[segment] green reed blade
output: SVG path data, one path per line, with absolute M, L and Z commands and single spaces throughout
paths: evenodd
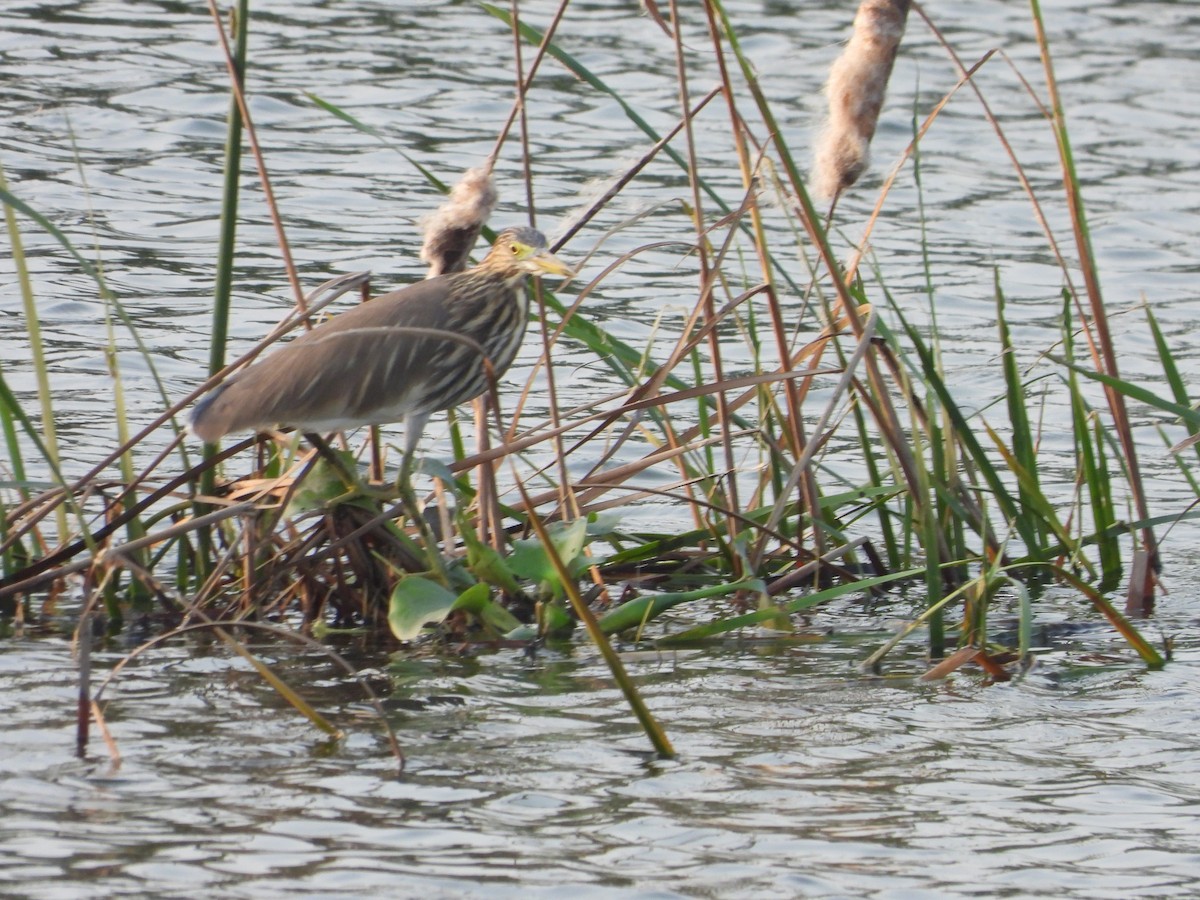
M 912 568 L 880 576 L 845 582 L 766 609 L 719 620 L 660 638 L 656 643 L 665 644 L 683 643 L 707 639 L 722 634 L 771 621 L 782 615 L 788 615 L 803 611 L 826 601 L 852 593 L 865 591 L 873 587 L 924 577 L 924 568 Z
M 1120 535 L 1112 528 L 1116 523 L 1112 479 L 1105 455 L 1104 442 L 1099 435 L 1093 440 L 1093 429 L 1102 429 L 1102 424 L 1090 407 L 1080 390 L 1078 373 L 1069 369 L 1066 375 L 1066 383 L 1071 404 L 1073 438 L 1082 487 L 1087 490 L 1101 573 L 1099 587 L 1101 591 L 1114 590 L 1119 583 L 1124 570 L 1120 545 Z M 1063 351 L 1066 359 L 1073 361 L 1075 356 L 1071 296 L 1063 291 Z
M 605 634 L 613 634 L 632 628 L 642 626 L 664 612 L 680 604 L 747 591 L 765 593 L 767 585 L 759 579 L 755 578 L 726 584 L 720 584 L 688 591 L 646 594 L 614 608 L 599 620 L 599 626 Z
M 1049 356 L 1048 358 L 1089 379 L 1109 387 L 1123 395 L 1182 419 L 1191 429 L 1200 430 L 1200 411 L 1190 406 L 1161 397 L 1148 389 L 1124 380 L 1086 368 L 1071 361 L 1057 356 Z
M 1190 397 L 1187 387 L 1176 363 L 1172 352 L 1150 306 L 1146 304 L 1145 309 L 1147 320 L 1163 371 L 1164 377 L 1177 403 L 1193 408 L 1194 404 Z M 1195 455 L 1200 459 L 1200 441 L 1193 445 Z M 1191 433 L 1195 434 L 1197 430 L 1193 429 Z
M 1000 360 L 1006 391 L 1007 409 L 1011 431 L 1012 459 L 1023 474 L 1018 480 L 1019 515 L 1026 519 L 1028 529 L 1037 535 L 1039 545 L 1045 542 L 1046 528 L 1041 516 L 1033 514 L 1033 508 L 1042 494 L 1038 477 L 1035 440 L 1026 403 L 1026 388 L 1021 378 L 1006 314 L 1006 299 L 1000 283 L 1000 274 L 998 268 L 993 272 L 998 331 L 1001 351 Z

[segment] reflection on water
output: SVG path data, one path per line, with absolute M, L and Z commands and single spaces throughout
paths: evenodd
M 411 762 L 401 780 L 358 694 L 320 660 L 269 651 L 351 734 L 342 744 L 324 744 L 238 662 L 180 647 L 161 651 L 123 676 L 108 712 L 126 762 L 112 774 L 97 745 L 86 763 L 72 758 L 74 675 L 66 644 L 48 638 L 0 643 L 0 712 L 6 727 L 0 797 L 0 894 L 45 898 L 132 896 L 560 896 L 564 883 L 580 896 L 943 896 L 978 892 L 1067 896 L 1192 896 L 1197 888 L 1198 770 L 1195 592 L 1179 589 L 1163 606 L 1181 658 L 1165 673 L 1142 673 L 1123 650 L 1105 667 L 1106 630 L 1056 648 L 1024 684 L 982 689 L 968 676 L 937 685 L 858 676 L 856 641 L 735 646 L 632 664 L 682 757 L 678 762 L 651 761 L 602 665 L 582 648 L 533 660 L 507 652 L 469 662 L 419 662 L 378 676 Z M 0 82 L 6 87 L 0 153 L 12 190 L 59 225 L 82 250 L 98 245 L 108 279 L 137 322 L 173 397 L 192 388 L 204 367 L 226 112 L 225 78 L 204 4 L 34 0 L 0 11 Z M 396 147 L 450 180 L 489 153 L 511 103 L 511 43 L 505 29 L 474 4 L 288 3 L 253 3 L 250 85 L 254 113 L 302 277 L 312 285 L 337 272 L 373 268 L 383 287 L 419 276 L 417 222 L 439 199 Z M 1200 19 L 1190 3 L 1112 1 L 1047 10 L 1108 301 L 1117 310 L 1148 297 L 1187 366 L 1195 359 L 1196 234 L 1200 231 L 1200 150 L 1194 138 Z M 981 402 L 995 390 L 991 346 L 993 268 L 1001 272 L 1017 337 L 1035 352 L 1051 342 L 1061 277 L 989 125 L 965 91 L 946 110 L 924 144 L 924 187 L 943 347 L 961 385 L 978 384 Z M 551 233 L 650 146 L 610 99 L 545 62 L 530 97 L 535 196 L 541 227 Z M 105 368 L 103 314 L 94 286 L 45 233 L 23 231 L 54 367 L 61 436 L 80 468 L 112 446 L 111 401 L 96 385 Z M 846 32 L 847 6 L 741 2 L 728 4 L 793 147 L 803 147 L 818 112 L 822 74 Z M 573 4 L 558 39 L 661 130 L 675 122 L 674 48 L 631 5 Z M 693 261 L 674 248 L 642 256 L 587 301 L 616 334 L 646 336 L 659 311 L 676 316 L 694 300 Z M 579 259 L 609 228 L 650 211 L 603 246 L 604 263 L 640 245 L 692 233 L 681 205 L 691 193 L 676 169 L 656 162 L 564 254 Z M 247 175 L 233 337 L 249 343 L 279 319 L 289 300 L 255 177 Z M 874 148 L 873 180 L 884 174 L 909 138 L 908 109 L 928 109 L 955 81 L 941 50 L 914 20 Z M 1036 82 L 1038 65 L 1025 6 L 976 0 L 955 5 L 943 27 L 968 63 L 999 46 Z M 1052 191 L 1057 166 L 1050 133 L 1011 71 L 995 58 L 978 79 L 1036 185 Z M 893 292 L 918 299 L 923 289 L 915 195 L 903 178 L 872 238 Z M 0 361 L 22 399 L 34 393 L 10 260 L 0 259 Z M 728 157 L 727 114 L 716 103 L 696 127 L 716 188 L 736 199 L 742 192 Z M 501 155 L 499 225 L 526 218 L 515 138 Z M 123 354 L 131 414 L 146 422 L 161 408 L 150 374 Z M 308 90 L 388 133 L 391 149 L 315 108 Z M 706 90 L 701 13 L 684 10 L 698 91 Z M 560 402 L 596 393 L 599 373 L 563 368 Z M 876 198 L 871 182 L 841 205 L 850 241 Z M 1117 329 L 1131 373 L 1150 351 L 1140 326 Z M 523 15 L 545 25 L 552 3 L 522 3 Z M 1171 468 L 1149 437 L 1148 472 Z M 1057 204 L 1050 220 L 1069 246 Z

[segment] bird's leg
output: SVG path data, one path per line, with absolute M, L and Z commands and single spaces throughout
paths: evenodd
M 424 414 L 410 413 L 405 422 L 405 448 L 396 484 L 401 499 L 421 534 L 431 571 L 437 574 L 444 582 L 449 583 L 448 574 L 435 537 L 423 513 L 411 483 L 412 465 L 416 448 L 425 426 L 428 416 Z
M 420 417 L 411 413 L 405 422 L 405 444 L 401 464 L 397 478 L 397 489 L 411 493 L 411 475 L 413 459 L 424 422 L 424 417 Z

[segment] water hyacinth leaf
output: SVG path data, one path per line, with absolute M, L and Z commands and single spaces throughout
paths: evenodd
M 621 512 L 616 511 L 609 511 L 598 513 L 592 513 L 586 519 L 586 533 L 590 539 L 607 537 L 615 533 L 622 518 Z
M 497 587 L 510 595 L 521 594 L 521 589 L 510 567 L 502 555 L 494 548 L 480 540 L 473 527 L 459 527 L 467 549 L 467 568 L 483 583 Z
M 419 576 L 412 575 L 402 578 L 394 587 L 389 601 L 388 622 L 393 635 L 400 641 L 409 641 L 415 639 L 427 624 L 440 624 L 451 612 L 458 598 L 455 594 L 439 583 Z
M 518 576 L 532 582 L 544 593 L 556 596 L 562 596 L 564 588 L 554 563 L 542 541 L 533 538 L 514 542 L 509 562 L 510 569 Z M 581 518 L 568 523 L 558 523 L 546 529 L 548 539 L 553 546 L 553 552 L 563 563 L 567 571 L 573 576 L 591 561 L 581 557 L 587 537 L 587 519 Z
M 456 491 L 461 487 L 450 467 L 442 460 L 432 457 L 425 457 L 415 466 L 415 471 L 428 475 L 442 482 L 452 491 Z
M 519 628 L 522 624 L 505 609 L 491 600 L 489 586 L 484 583 L 476 583 L 457 595 L 438 582 L 416 575 L 410 575 L 401 579 L 392 591 L 389 603 L 388 620 L 391 631 L 397 639 L 406 641 L 415 639 L 426 626 L 441 624 L 453 612 L 467 612 L 486 628 L 498 635 L 506 634 Z
M 451 608 L 451 612 L 461 611 L 472 614 L 482 625 L 500 635 L 509 633 L 520 627 L 522 623 L 500 605 L 492 601 L 489 586 L 481 582 L 473 585 L 462 592 L 455 600 Z

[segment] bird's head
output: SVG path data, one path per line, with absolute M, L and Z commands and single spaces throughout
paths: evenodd
M 528 227 L 514 227 L 502 231 L 497 237 L 490 252 L 481 264 L 481 268 L 494 270 L 508 277 L 520 275 L 544 275 L 549 274 L 569 277 L 574 274 L 572 269 L 548 251 L 546 239 L 538 230 Z

